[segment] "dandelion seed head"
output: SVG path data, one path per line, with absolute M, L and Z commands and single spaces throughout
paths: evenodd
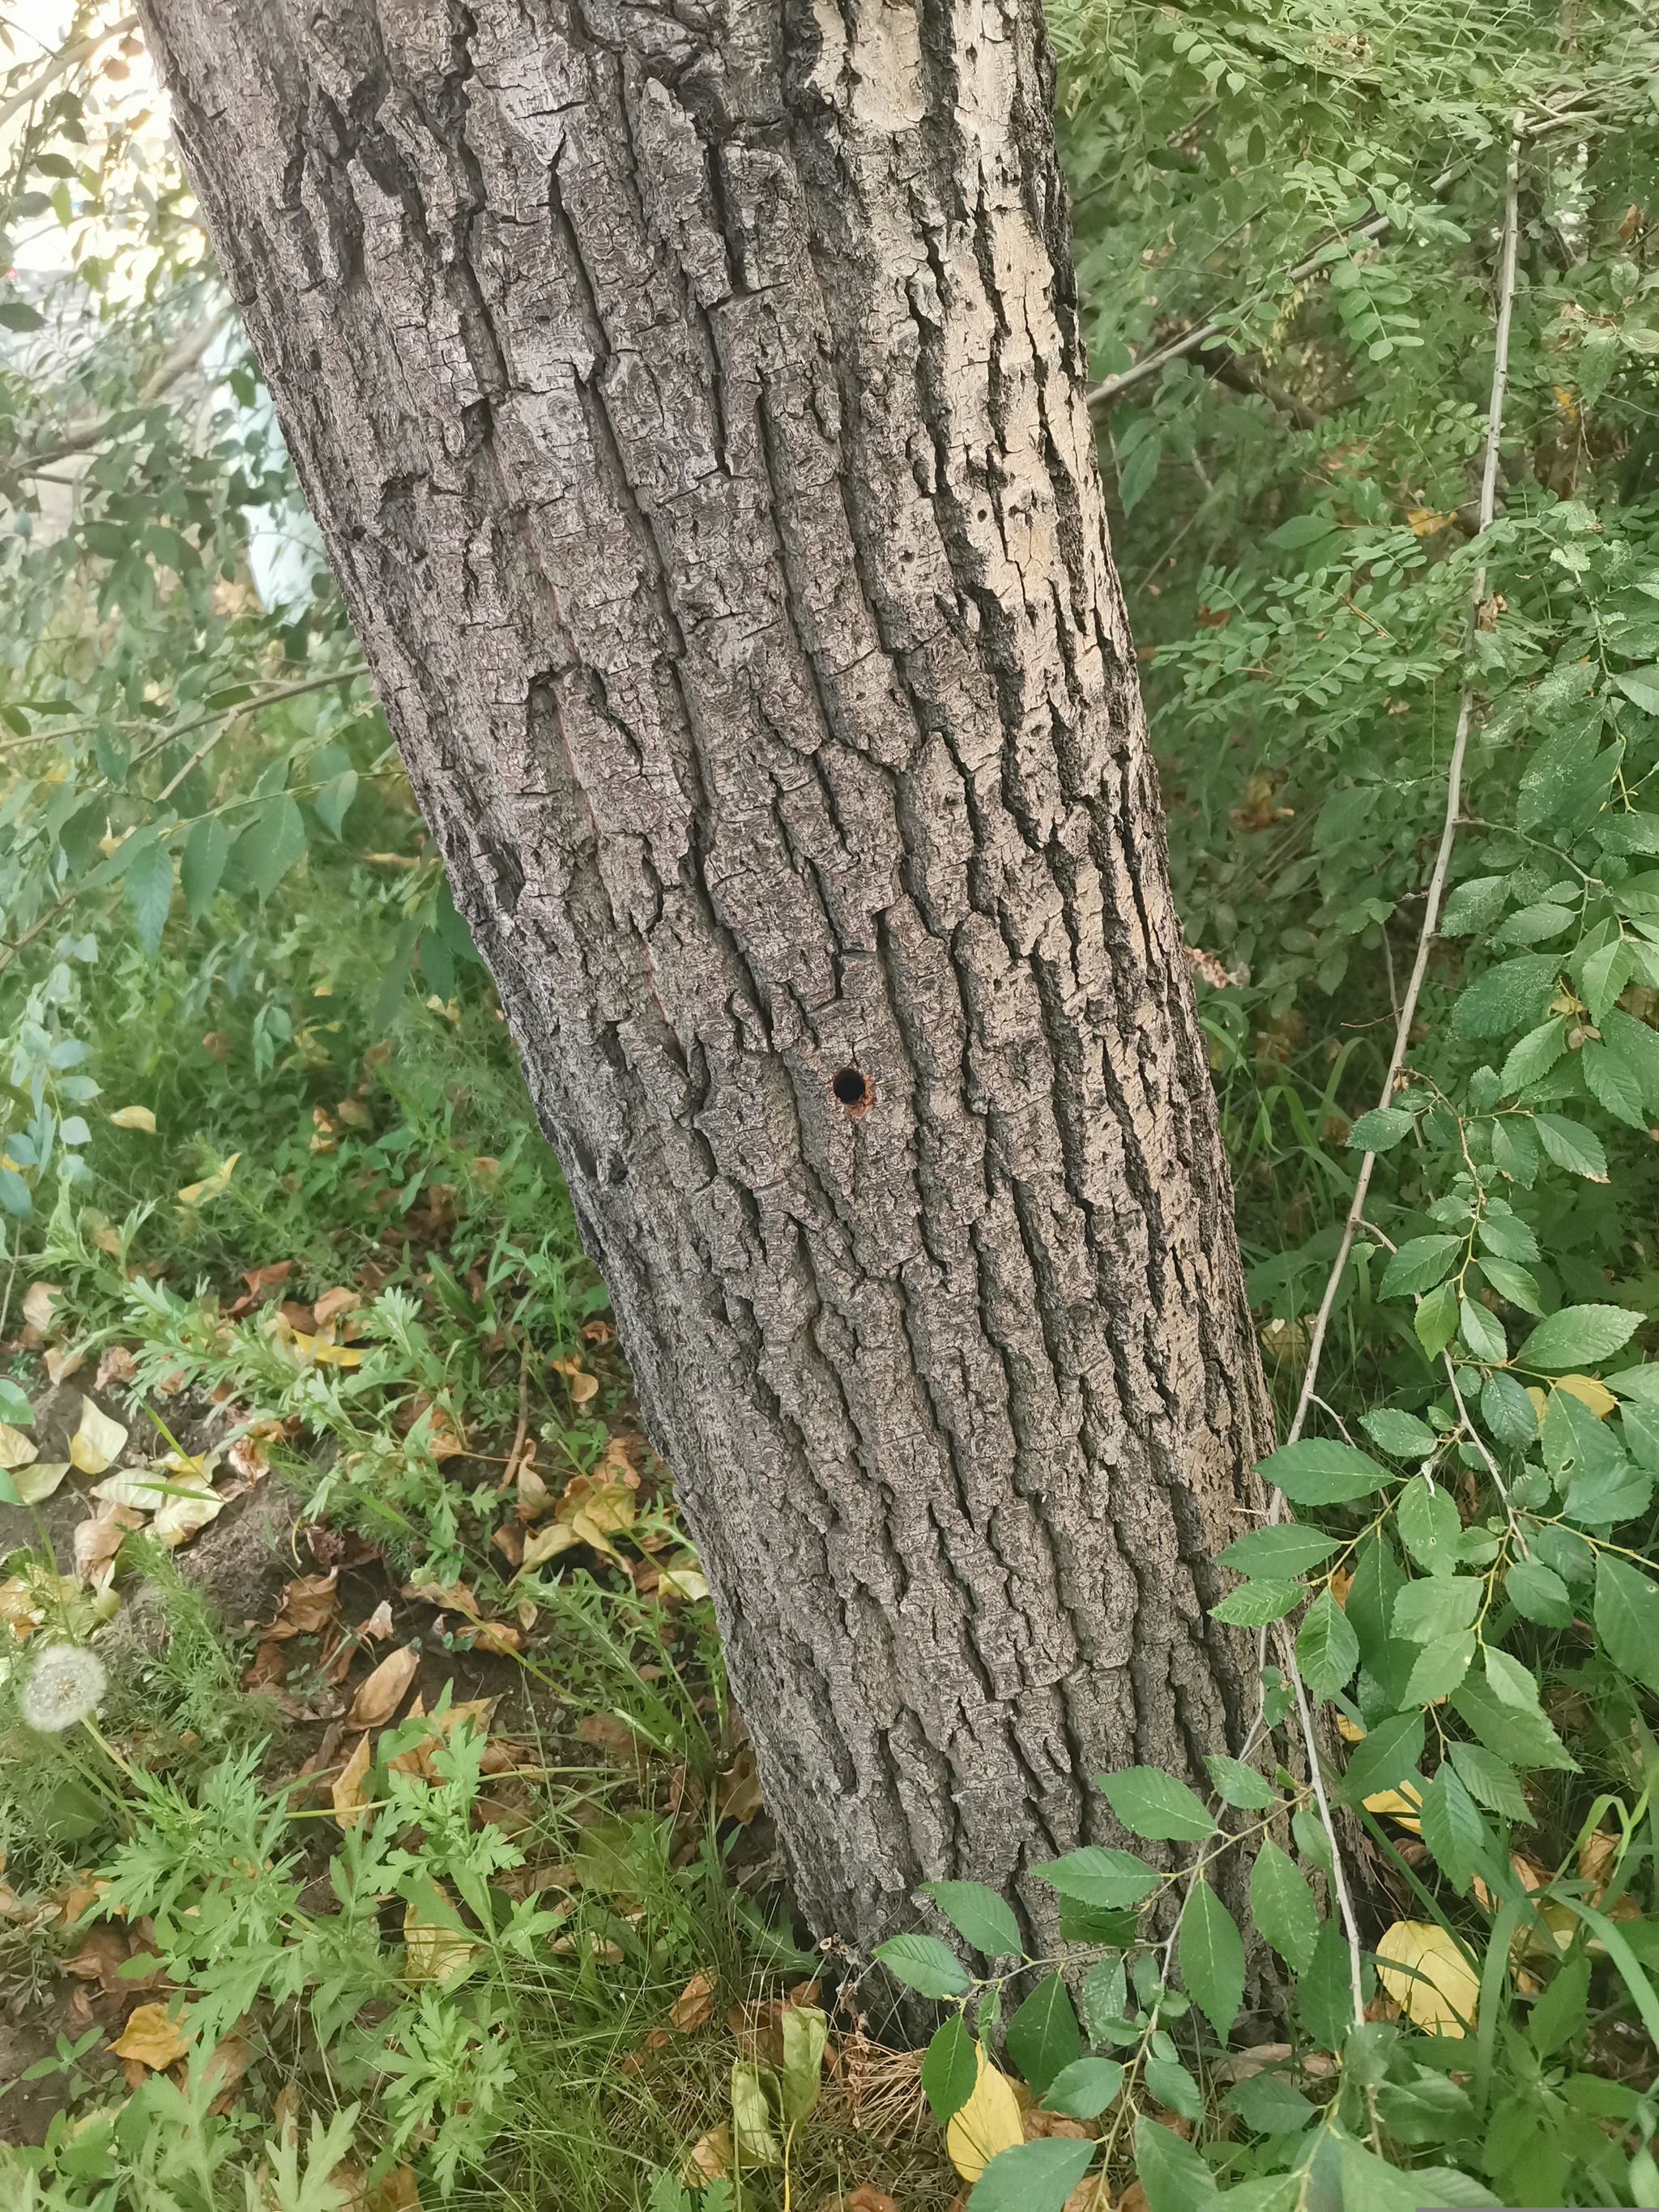
M 19 1700 L 21 1717 L 29 1726 L 44 1733 L 61 1734 L 94 1713 L 106 1691 L 107 1678 L 102 1662 L 92 1652 L 72 1645 L 46 1646 L 36 1656 L 24 1682 Z

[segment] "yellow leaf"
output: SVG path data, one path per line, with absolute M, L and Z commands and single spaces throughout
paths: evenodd
M 1527 1386 L 1525 1394 L 1533 1406 L 1535 1415 L 1540 1426 L 1546 1416 L 1547 1409 L 1547 1401 L 1545 1392 L 1536 1386 Z
M 300 1350 L 303 1359 L 312 1360 L 319 1364 L 352 1368 L 360 1366 L 365 1355 L 362 1350 L 342 1346 L 296 1330 L 293 1334 L 293 1341 Z
M 1419 507 L 1408 511 L 1406 519 L 1408 527 L 1419 538 L 1440 532 L 1455 520 L 1455 513 L 1450 511 L 1433 511 Z
M 1375 1793 L 1363 1801 L 1367 1810 L 1392 1818 L 1400 1826 L 1414 1833 L 1420 1833 L 1420 1799 L 1418 1792 L 1408 1784 L 1404 1792 L 1390 1789 Z
M 1397 1922 L 1387 1930 L 1376 1946 L 1377 1971 L 1386 1990 L 1415 2025 L 1428 2033 L 1462 2039 L 1476 2020 L 1479 1978 L 1450 1936 L 1431 1923 Z
M 188 1206 L 198 1205 L 221 1195 L 228 1185 L 241 1154 L 233 1153 L 215 1172 L 201 1181 L 179 1189 L 177 1194 L 180 1202 Z
M 45 1462 L 37 1461 L 24 1471 L 13 1471 L 13 1484 L 24 1505 L 34 1505 L 44 1502 L 56 1493 L 69 1469 L 69 1462 Z
M 97 1475 L 106 1472 L 126 1444 L 129 1432 L 124 1425 L 101 1412 L 91 1398 L 83 1396 L 81 1421 L 69 1448 L 71 1463 L 82 1473 Z
M 420 1666 L 421 1650 L 416 1644 L 399 1647 L 381 1662 L 359 1686 L 346 1721 L 349 1729 L 380 1727 L 390 1720 L 412 1683 Z
M 368 1734 L 361 1736 L 351 1755 L 331 1784 L 332 1808 L 342 1827 L 354 1825 L 362 1819 L 367 1801 L 362 1784 L 372 1763 Z
M 107 2046 L 115 2056 L 140 2063 L 153 2070 L 161 2071 L 185 2056 L 187 2047 L 178 2022 L 170 2016 L 166 2004 L 158 2002 L 137 2007 L 129 2017 L 121 2038 Z
M 1583 1374 L 1570 1374 L 1555 1377 L 1553 1389 L 1566 1392 L 1588 1407 L 1598 1419 L 1604 1419 L 1617 1408 L 1617 1401 L 1598 1379 Z
M 1339 1733 L 1346 1741 L 1355 1743 L 1364 1741 L 1365 1731 L 1349 1719 L 1346 1715 L 1338 1711 L 1336 1715 L 1336 1723 Z
M 986 2057 L 981 2046 L 975 2045 L 980 2070 L 974 2091 L 949 2122 L 946 2135 L 947 2151 L 956 2169 L 965 2181 L 976 2182 L 994 2157 L 1024 2141 L 1021 2112 L 1011 2082 Z
M 520 1572 L 528 1571 L 583 1540 L 571 1526 L 562 1522 L 555 1522 L 532 1534 L 526 1542 L 520 1563 Z
M 404 1978 L 411 1983 L 433 1982 L 444 1984 L 471 1971 L 480 1948 L 458 1929 L 444 1922 L 423 1919 L 415 1905 L 407 1905 L 404 1918 Z M 434 1885 L 441 1897 L 444 1895 L 441 1887 Z
M 157 1133 L 157 1124 L 153 1110 L 141 1105 L 131 1105 L 112 1112 L 107 1119 L 116 1127 L 153 1134 Z
M 0 1421 L 0 1469 L 13 1470 L 28 1466 L 38 1458 L 38 1446 L 24 1433 L 8 1424 Z
M 54 1325 L 52 1310 L 54 1301 L 63 1295 L 61 1285 L 44 1281 L 35 1281 L 30 1286 L 24 1297 L 21 1309 L 25 1321 L 43 1333 L 49 1331 Z

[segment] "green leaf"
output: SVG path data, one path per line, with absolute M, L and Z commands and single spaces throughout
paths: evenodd
M 1130 1852 L 1109 1847 L 1085 1846 L 1054 1861 L 1034 1866 L 1031 1872 L 1061 1895 L 1093 1907 L 1114 1909 L 1135 1905 L 1159 1884 L 1157 1872 Z
M 1425 1745 L 1425 1726 L 1422 1711 L 1392 1715 L 1376 1723 L 1360 1742 L 1352 1747 L 1340 1793 L 1343 1802 L 1352 1804 L 1387 1789 L 1395 1789 L 1414 1774 Z
M 1414 1561 L 1431 1573 L 1445 1569 L 1455 1560 L 1461 1547 L 1462 1523 L 1455 1504 L 1444 1491 L 1433 1486 L 1425 1476 L 1413 1477 L 1399 1494 L 1396 1517 L 1400 1536 Z M 1444 1620 L 1440 1626 L 1468 1626 L 1469 1619 Z M 1413 1604 L 1428 1603 L 1427 1597 L 1419 1597 Z
M 1307 1863 L 1328 1875 L 1334 1871 L 1334 1855 L 1329 1835 L 1318 1814 L 1310 1807 L 1304 1806 L 1293 1814 L 1291 1820 L 1292 1833 L 1298 1850 Z
M 970 1945 L 988 1958 L 1022 1954 L 1023 1947 L 1018 1923 L 1009 1905 L 986 1885 L 967 1881 L 933 1881 L 922 1884 L 923 1889 L 933 1896 L 947 1918 Z
M 1340 526 L 1334 515 L 1323 511 L 1294 515 L 1268 535 L 1266 544 L 1277 549 L 1295 550 L 1321 542 L 1336 533 Z
M 1597 1558 L 1594 1617 L 1597 1634 L 1607 1655 L 1622 1671 L 1654 1691 L 1659 1691 L 1659 1589 L 1649 1577 L 1604 1551 Z
M 1295 1503 L 1328 1504 L 1347 1502 L 1370 1495 L 1394 1477 L 1374 1460 L 1352 1447 L 1325 1438 L 1304 1439 L 1272 1453 L 1260 1463 L 1259 1473 Z
M 1224 2100 L 1227 2106 L 1237 2113 L 1252 2132 L 1270 2136 L 1301 2131 L 1312 2121 L 1319 2109 L 1281 2077 L 1266 2071 L 1249 2077 L 1231 2088 Z
M 1526 1824 L 1533 1818 L 1514 1769 L 1508 1761 L 1480 1745 L 1457 1741 L 1449 1744 L 1448 1752 L 1452 1766 L 1472 1797 L 1479 1803 L 1504 1819 Z
M 920 2070 L 921 2087 L 936 2119 L 943 2126 L 967 2102 L 978 2081 L 978 2055 L 975 2039 L 960 2012 L 943 2023 L 930 2039 Z
M 1540 1148 L 1529 1116 L 1512 1115 L 1493 1121 L 1491 1140 L 1493 1164 L 1500 1172 L 1522 1188 L 1530 1188 L 1535 1182 L 1540 1161 Z
M 1641 1322 L 1641 1314 L 1607 1304 L 1567 1307 L 1546 1318 L 1533 1330 L 1515 1355 L 1517 1366 L 1543 1371 L 1571 1370 L 1609 1358 L 1623 1348 Z
M 1278 1802 L 1276 1792 L 1257 1770 L 1235 1759 L 1216 1753 L 1205 1756 L 1205 1765 L 1217 1794 L 1229 1806 L 1242 1809 L 1266 1810 Z
M 1547 1717 L 1510 1705 L 1499 1699 L 1483 1679 L 1471 1674 L 1450 1696 L 1450 1705 L 1486 1748 L 1520 1770 L 1538 1767 L 1570 1771 L 1579 1770 Z M 1473 1790 L 1471 1776 L 1460 1765 L 1459 1771 Z
M 1338 2052 L 1354 2021 L 1350 1960 L 1346 1944 L 1334 1919 L 1328 1919 L 1321 1925 L 1312 1960 L 1297 1978 L 1295 2008 L 1304 2028 L 1317 2047 Z
M 0 327 L 19 332 L 30 332 L 43 327 L 46 319 L 36 308 L 20 300 L 0 301 Z
M 1243 1583 L 1210 1609 L 1212 1618 L 1226 1624 L 1250 1627 L 1264 1626 L 1292 1611 L 1308 1595 L 1308 1586 L 1303 1582 L 1285 1582 L 1261 1578 Z
M 19 1385 L 8 1378 L 0 1378 L 0 1419 L 10 1425 L 19 1427 L 33 1426 L 35 1416 L 28 1398 Z
M 1485 1584 L 1480 1578 L 1432 1573 L 1402 1587 L 1394 1601 L 1392 1632 L 1418 1644 L 1425 1644 L 1454 1632 L 1473 1628 L 1485 1593 Z M 1449 1504 L 1442 1492 L 1437 1494 L 1440 1502 Z
M 1218 2197 L 1212 2171 L 1192 2145 L 1154 2121 L 1143 2118 L 1137 2123 L 1134 2138 L 1136 2171 L 1149 2212 L 1201 2212 Z
M 1579 1067 L 1590 1094 L 1616 1119 L 1636 1129 L 1646 1129 L 1640 1077 L 1620 1056 L 1599 1042 L 1587 1040 L 1579 1053 Z
M 325 783 L 317 792 L 312 802 L 315 811 L 324 825 L 337 840 L 343 839 L 344 819 L 355 799 L 358 783 L 356 771 L 348 769 Z
M 1443 1762 L 1421 1793 L 1420 1826 L 1422 1838 L 1455 1892 L 1467 1893 L 1477 1863 L 1492 1849 L 1492 1840 L 1479 1811 L 1453 1765 Z
M 1491 1364 L 1503 1364 L 1508 1358 L 1507 1340 L 1501 1322 L 1483 1305 L 1465 1297 L 1459 1302 L 1459 1329 L 1464 1345 L 1476 1359 Z
M 1041 1980 L 1009 2020 L 1005 2035 L 1009 2057 L 1024 2081 L 1042 2097 L 1055 2077 L 1081 2055 L 1081 2034 L 1065 1983 L 1058 1972 L 1052 1972 Z
M 1458 884 L 1449 895 L 1441 918 L 1439 934 L 1448 937 L 1487 931 L 1501 911 L 1508 897 L 1510 878 L 1506 874 L 1470 878 Z
M 1202 1841 L 1215 1832 L 1215 1823 L 1195 1795 L 1183 1782 L 1158 1769 L 1142 1765 L 1098 1778 L 1098 1783 L 1121 1823 L 1133 1833 L 1146 1838 L 1186 1841 Z
M 1462 1631 L 1435 1638 L 1423 1646 L 1407 1684 L 1406 1698 L 1408 1703 L 1429 1705 L 1445 1695 L 1466 1677 L 1476 1649 L 1474 1631 Z
M 970 1976 L 949 1947 L 939 1939 L 924 1934 L 907 1932 L 886 1940 L 873 1954 L 896 1978 L 927 1997 L 940 1999 L 964 1995 L 970 1986 Z
M 1501 1036 L 1541 1015 L 1560 975 L 1560 962 L 1550 955 L 1522 955 L 1491 968 L 1462 993 L 1452 1011 L 1451 1029 L 1455 1036 L 1469 1039 Z
M 1629 672 L 1615 674 L 1613 680 L 1619 690 L 1644 713 L 1659 715 L 1659 669 L 1650 669 L 1640 672 Z
M 1305 1972 L 1311 1962 L 1318 1935 L 1318 1919 L 1314 1900 L 1306 1880 L 1285 1852 L 1268 1838 L 1262 1839 L 1250 1875 L 1249 1898 L 1252 1917 L 1259 1932 L 1296 1974 Z
M 1308 1688 L 1316 1699 L 1330 1698 L 1349 1680 L 1359 1659 L 1359 1644 L 1353 1630 L 1328 1588 L 1316 1599 L 1305 1617 L 1296 1639 L 1297 1666 Z
M 1195 2121 L 1202 2118 L 1204 2111 L 1204 2097 L 1189 2069 L 1177 2059 L 1150 2057 L 1143 2064 L 1143 2081 L 1153 2100 L 1171 2109 L 1182 2116 Z
M 1073 2062 L 1054 2078 L 1043 2100 L 1044 2110 L 1081 2119 L 1093 2118 L 1112 2103 L 1121 2090 L 1125 2070 L 1121 2063 L 1087 2056 Z
M 1362 1114 L 1352 1127 L 1346 1141 L 1348 1148 L 1379 1154 L 1389 1151 L 1411 1132 L 1415 1116 L 1398 1108 L 1376 1108 Z
M 1500 1074 L 1500 1096 L 1511 1097 L 1547 1074 L 1565 1051 L 1566 1021 L 1565 1016 L 1556 1016 L 1525 1034 L 1510 1050 Z
M 1484 1654 L 1487 1681 L 1494 1694 L 1506 1705 L 1530 1712 L 1541 1711 L 1539 1684 L 1534 1675 L 1501 1648 L 1490 1644 Z
M 222 879 L 230 851 L 230 838 L 225 825 L 217 816 L 204 816 L 194 823 L 185 843 L 181 865 L 181 883 L 187 910 L 192 921 L 200 921 L 208 913 Z
M 1425 1422 L 1401 1410 L 1382 1407 L 1361 1415 L 1360 1425 L 1377 1446 L 1394 1458 L 1407 1460 L 1427 1458 L 1432 1455 L 1437 1445 L 1437 1433 Z
M 1414 1238 L 1400 1246 L 1389 1261 L 1378 1286 L 1378 1296 L 1384 1298 L 1425 1291 L 1443 1278 L 1455 1255 L 1462 1249 L 1463 1239 L 1454 1236 L 1440 1234 Z
M 304 820 L 297 803 L 285 793 L 267 802 L 235 842 L 234 854 L 240 871 L 262 902 L 267 899 L 288 872 L 304 854 L 307 843 Z
M 1488 1255 L 1481 1259 L 1480 1266 L 1492 1288 L 1510 1303 L 1534 1316 L 1541 1316 L 1543 1310 L 1537 1280 L 1526 1267 Z M 1492 1352 L 1490 1357 L 1500 1360 L 1506 1356 L 1506 1345 L 1504 1350 Z M 1502 1331 L 1498 1328 L 1498 1341 L 1503 1345 Z M 1465 1342 L 1471 1342 L 1466 1330 Z
M 1339 1547 L 1339 1540 L 1293 1522 L 1261 1527 L 1231 1542 L 1218 1556 L 1218 1563 L 1238 1573 L 1273 1577 L 1299 1576 L 1328 1560 Z
M 1244 1981 L 1244 1949 L 1237 1923 L 1201 1875 L 1193 1881 L 1180 1920 L 1178 1936 L 1179 1964 L 1185 1988 L 1224 2045 L 1242 2006 Z
M 139 940 L 150 960 L 155 958 L 167 921 L 173 889 L 173 869 L 171 854 L 158 842 L 141 850 L 125 873 L 124 890 Z
M 1413 1331 L 1427 1358 L 1437 1361 L 1456 1334 L 1459 1318 L 1459 1301 L 1454 1284 L 1447 1281 L 1425 1295 L 1419 1302 L 1413 1320 Z
M 1127 1977 L 1121 1957 L 1102 1959 L 1089 1968 L 1083 1980 L 1079 1994 L 1085 2023 L 1091 2042 L 1097 2044 L 1108 2039 L 1106 2028 L 1122 2021 L 1127 2003 Z
M 1580 975 L 1580 994 L 1585 1001 L 1592 1024 L 1599 1025 L 1632 975 L 1636 963 L 1632 945 L 1616 938 L 1584 957 Z
M 1535 2004 L 1528 2025 L 1528 2037 L 1540 2057 L 1546 2059 L 1581 2035 L 1586 2024 L 1591 1961 L 1583 1954 L 1565 1962 Z
M 1506 1447 L 1522 1449 L 1530 1445 L 1537 1433 L 1538 1421 L 1536 1411 L 1522 1384 L 1510 1373 L 1492 1373 L 1486 1378 L 1480 1392 L 1480 1412 L 1492 1438 Z
M 1000 2151 L 989 2162 L 968 2197 L 969 2212 L 1060 2212 L 1088 2169 L 1097 2146 L 1093 2141 L 1065 2137 L 1045 2137 Z
M 1571 1627 L 1574 1611 L 1567 1586 L 1559 1576 L 1540 1561 L 1531 1559 L 1513 1562 L 1505 1574 L 1504 1587 L 1506 1598 L 1522 1617 L 1551 1628 Z
M 1533 1116 L 1534 1128 L 1547 1156 L 1561 1169 L 1599 1183 L 1608 1180 L 1605 1153 L 1600 1139 L 1592 1132 L 1565 1118 L 1540 1112 Z

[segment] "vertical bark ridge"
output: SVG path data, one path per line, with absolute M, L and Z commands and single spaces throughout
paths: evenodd
M 1248 1682 L 1206 1613 L 1209 1549 L 1238 1526 L 1268 1429 L 1205 1060 L 1165 875 L 1163 833 L 1094 461 L 1041 21 L 1032 0 L 696 0 L 668 13 L 617 0 L 146 1 L 185 155 L 414 781 L 501 999 L 717 1595 L 732 1674 L 808 1917 L 861 1948 L 910 1917 L 920 1880 L 962 1874 L 1018 1889 L 1033 1863 L 1109 1830 L 1091 1773 L 1134 1757 L 1183 1771 L 1242 1732 Z M 855 1117 L 831 1087 L 850 1066 L 874 1088 Z

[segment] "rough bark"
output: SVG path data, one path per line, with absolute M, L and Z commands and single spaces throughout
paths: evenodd
M 491 969 L 717 1600 L 732 1676 L 807 1915 L 859 1949 L 914 1919 L 919 1880 L 964 1875 L 1017 1889 L 1026 1867 L 1107 1829 L 1092 1774 L 1134 1759 L 1182 1771 L 1243 1732 L 1249 1675 L 1203 1610 L 1268 1430 L 1201 1037 L 1194 1017 L 1125 618 L 1106 543 L 1050 117 L 1051 67 L 1034 0 L 147 0 L 181 147 L 457 896 Z

